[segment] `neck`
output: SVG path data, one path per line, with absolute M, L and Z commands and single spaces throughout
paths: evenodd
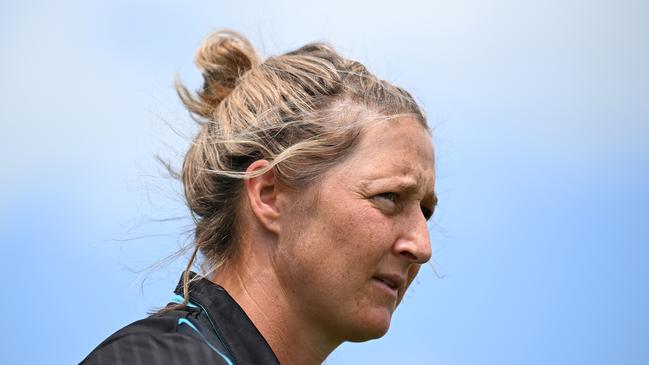
M 331 341 L 321 331 L 317 330 L 293 303 L 290 294 L 290 288 L 284 288 L 275 273 L 270 253 L 260 246 L 271 247 L 267 245 L 248 245 L 241 243 L 239 253 L 233 262 L 225 265 L 214 274 L 212 281 L 223 287 L 234 299 L 245 312 L 269 344 L 281 364 L 286 365 L 298 364 L 302 365 L 321 364 L 326 358 L 341 342 Z

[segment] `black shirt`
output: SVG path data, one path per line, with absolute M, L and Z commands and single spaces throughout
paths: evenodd
M 154 314 L 145 319 L 137 321 L 121 329 L 99 344 L 80 364 L 86 365 L 122 364 L 143 365 L 155 364 L 168 365 L 175 364 L 192 365 L 215 364 L 220 365 L 279 364 L 278 360 L 266 341 L 242 309 L 223 288 L 191 272 L 191 278 L 196 277 L 195 281 L 190 282 L 190 304 L 163 314 Z M 182 277 L 175 290 L 176 301 L 182 301 Z

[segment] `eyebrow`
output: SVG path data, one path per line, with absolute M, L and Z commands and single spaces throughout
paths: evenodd
M 436 193 L 433 186 L 431 190 L 426 189 L 426 194 L 423 201 L 430 200 L 434 209 L 437 206 L 438 202 L 438 198 Z M 403 190 L 409 193 L 414 193 L 418 191 L 416 183 L 408 182 L 404 183 L 399 183 L 399 187 Z M 427 192 L 430 191 L 430 193 Z
M 399 189 L 408 193 L 414 193 L 419 191 L 419 186 L 417 182 L 419 179 L 409 174 L 402 175 L 387 177 L 377 177 L 371 178 L 365 181 L 363 186 L 372 185 L 372 182 L 381 181 L 397 181 L 397 185 Z M 435 207 L 438 205 L 438 198 L 433 187 L 428 194 L 428 188 L 426 193 L 427 201 L 429 195 L 432 202 L 432 206 Z

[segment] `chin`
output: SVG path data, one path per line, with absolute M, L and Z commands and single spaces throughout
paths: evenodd
M 363 318 L 362 323 L 358 323 L 350 332 L 347 341 L 354 342 L 362 342 L 379 338 L 385 335 L 390 327 L 391 317 L 391 312 L 386 313 L 376 313 L 373 315 Z

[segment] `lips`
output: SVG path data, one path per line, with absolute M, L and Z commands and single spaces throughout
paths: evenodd
M 392 289 L 396 289 L 395 290 L 399 287 L 391 281 L 389 280 L 375 277 L 375 279 L 380 281 L 385 284 Z
M 395 292 L 400 292 L 406 280 L 401 276 L 397 274 L 378 274 L 373 277 L 373 279 L 377 280 L 386 286 L 390 289 Z

